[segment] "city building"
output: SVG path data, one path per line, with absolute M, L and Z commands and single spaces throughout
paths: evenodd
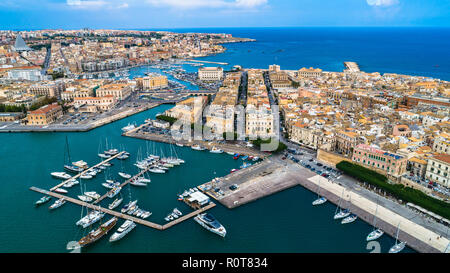
M 361 165 L 365 167 L 368 167 L 384 174 L 390 175 L 396 177 L 403 175 L 406 171 L 407 163 L 407 158 L 403 156 L 397 154 L 382 150 L 378 148 L 368 145 L 364 144 L 360 144 L 355 147 L 353 152 L 352 161 Z
M 301 77 L 307 77 L 305 78 L 314 77 L 319 77 L 323 74 L 322 69 L 310 67 L 311 68 L 306 68 L 304 67 L 299 70 L 298 71 L 298 76 Z
M 114 96 L 116 100 L 123 100 L 127 98 L 131 95 L 132 91 L 132 87 L 128 84 L 124 83 L 114 83 L 110 84 L 107 84 L 102 86 L 96 90 L 96 96 L 99 97 L 105 97 L 109 95 L 110 95 Z
M 203 81 L 218 81 L 223 79 L 223 68 L 221 67 L 202 67 L 198 69 L 198 78 Z
M 168 80 L 166 76 L 160 75 L 152 75 L 139 79 L 138 80 L 138 86 L 142 86 L 142 90 L 154 90 L 158 89 L 167 88 L 168 86 Z
M 79 109 L 79 111 L 84 112 L 97 112 L 102 111 L 100 112 L 108 111 L 113 108 L 116 103 L 116 98 L 112 95 L 107 95 L 103 97 L 78 97 L 74 98 L 74 102 L 73 103 L 75 107 Z
M 426 174 L 426 178 L 433 182 L 437 183 L 450 189 L 450 155 L 446 154 L 440 154 L 428 159 L 427 169 Z
M 47 125 L 56 121 L 59 117 L 63 116 L 62 107 L 56 103 L 54 103 L 42 107 L 38 109 L 33 111 L 29 111 L 27 116 L 28 124 L 29 125 Z

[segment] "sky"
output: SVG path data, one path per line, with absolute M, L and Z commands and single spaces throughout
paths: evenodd
M 218 27 L 285 27 L 338 26 L 417 26 L 450 27 L 450 0 L 0 0 L 0 29 L 7 30 L 60 29 L 100 28 L 117 29 L 152 29 Z

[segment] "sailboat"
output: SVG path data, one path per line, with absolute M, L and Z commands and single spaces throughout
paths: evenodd
M 315 205 L 320 205 L 326 202 L 328 200 L 324 197 L 321 197 L 319 193 L 320 191 L 320 180 L 318 184 L 318 189 L 317 194 L 318 192 L 318 198 L 312 202 L 312 205 L 317 206 Z
M 354 222 L 357 218 L 358 217 L 354 214 L 350 214 L 350 215 L 344 218 L 341 222 L 341 224 L 346 224 Z M 351 196 L 350 194 L 349 205 L 349 210 L 350 212 L 351 202 Z
M 406 245 L 406 242 L 398 242 L 399 229 L 400 223 L 400 221 L 397 228 L 396 239 L 396 241 L 394 245 L 390 248 L 389 253 L 398 253 L 403 250 Z
M 342 210 L 341 207 L 340 207 L 344 192 L 344 190 L 343 189 L 342 195 L 339 201 L 339 203 L 336 209 L 334 217 L 335 221 L 337 219 L 341 219 L 346 217 L 350 215 L 350 212 L 347 210 L 346 209 Z M 339 209 L 339 213 L 338 211 Z
M 378 202 L 377 201 L 377 205 L 374 217 L 373 226 L 373 231 L 368 234 L 366 238 L 366 241 L 370 241 L 375 240 L 381 237 L 384 233 L 385 232 L 380 229 L 376 229 L 376 219 L 378 206 Z
M 64 157 L 65 162 L 64 167 L 64 169 L 70 172 L 75 173 L 81 172 L 85 170 L 84 169 L 80 167 L 72 165 L 71 160 L 69 146 L 68 139 L 66 135 L 66 142 L 65 146 L 66 146 Z M 66 154 L 67 152 L 67 156 L 66 158 Z M 67 157 L 67 162 L 66 160 Z

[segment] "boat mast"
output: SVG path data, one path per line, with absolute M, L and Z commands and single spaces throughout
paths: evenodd
M 339 200 L 338 205 L 335 212 L 335 216 L 337 214 L 338 208 L 340 211 L 340 207 L 341 201 L 344 193 L 344 189 L 342 192 L 342 195 Z

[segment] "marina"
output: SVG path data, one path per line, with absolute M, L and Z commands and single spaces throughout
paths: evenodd
M 102 212 L 122 219 L 129 220 L 147 227 L 159 230 L 164 230 L 193 217 L 214 207 L 216 205 L 212 202 L 204 207 L 183 216 L 167 224 L 162 225 L 148 221 L 122 213 L 102 207 L 98 205 L 92 204 L 79 200 L 49 191 L 45 190 L 35 187 L 31 187 L 30 190 L 46 195 L 60 199 L 60 198 L 64 198 L 68 202 Z

